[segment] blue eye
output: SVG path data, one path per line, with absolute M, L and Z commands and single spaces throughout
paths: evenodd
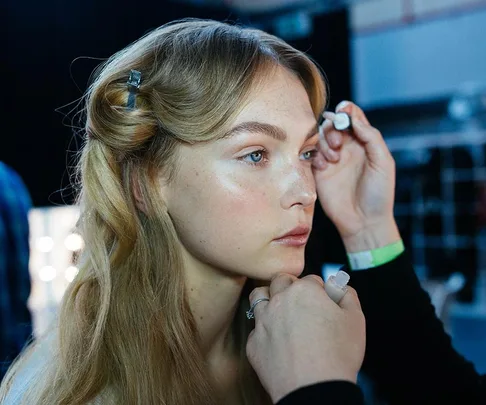
M 318 149 L 315 149 L 307 151 L 302 154 L 303 155 L 305 160 L 311 160 L 316 156 L 317 150 Z
M 268 154 L 266 150 L 262 149 L 261 150 L 257 150 L 247 154 L 239 158 L 246 163 L 252 165 L 256 166 L 260 166 L 265 165 L 268 161 Z M 305 161 L 311 161 L 315 156 L 317 152 L 317 149 L 313 149 L 302 153 L 303 159 Z
M 260 165 L 265 164 L 264 159 L 265 161 L 266 151 L 262 149 L 261 150 L 257 150 L 250 153 L 240 158 L 244 161 L 249 164 L 254 165 Z
M 259 163 L 263 158 L 263 152 L 261 151 L 255 151 L 257 152 L 252 152 L 252 153 L 248 155 L 253 163 Z

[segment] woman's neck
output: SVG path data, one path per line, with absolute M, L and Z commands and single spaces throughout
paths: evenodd
M 235 314 L 240 302 L 241 293 L 246 281 L 246 277 L 233 275 L 225 272 L 216 270 L 204 264 L 193 259 L 186 259 L 186 282 L 190 308 L 192 312 L 200 335 L 203 354 L 209 360 L 226 358 L 229 354 L 234 353 L 234 348 L 232 336 L 232 327 Z

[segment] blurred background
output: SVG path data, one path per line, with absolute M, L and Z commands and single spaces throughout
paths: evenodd
M 64 1 L 2 0 L 2 14 L 6 28 L 0 66 L 3 97 L 0 112 L 3 126 L 0 159 L 19 173 L 29 190 L 33 204 L 30 214 L 30 272 L 32 284 L 29 306 L 34 316 L 34 333 L 42 333 L 54 315 L 64 289 L 76 273 L 75 259 L 84 242 L 73 231 L 77 215 L 70 178 L 81 135 L 76 135 L 78 102 L 87 86 L 91 72 L 103 60 L 150 30 L 166 22 L 183 17 L 196 17 L 230 21 L 263 29 L 281 37 L 316 60 L 326 73 L 330 87 L 330 104 L 332 108 L 343 99 L 352 99 L 364 109 L 373 125 L 382 131 L 397 163 L 396 217 L 407 248 L 411 252 L 417 273 L 427 289 L 458 350 L 474 363 L 480 372 L 486 373 L 486 120 L 486 42 L 483 35 L 486 22 L 486 0 L 168 0 L 131 2 L 123 0 L 76 0 Z M 309 243 L 306 271 L 326 275 L 345 262 L 345 253 L 335 229 L 318 209 L 312 238 Z

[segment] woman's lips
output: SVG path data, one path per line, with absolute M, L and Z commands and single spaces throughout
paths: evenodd
M 282 245 L 296 247 L 304 246 L 307 242 L 309 237 L 310 232 L 310 228 L 305 226 L 299 226 L 281 237 L 274 239 L 274 243 L 275 242 Z

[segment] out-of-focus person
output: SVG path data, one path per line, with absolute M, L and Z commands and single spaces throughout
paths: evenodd
M 29 234 L 28 213 L 31 206 L 31 200 L 30 195 L 24 183 L 18 173 L 4 163 L 0 161 L 0 380 L 2 379 L 12 361 L 21 351 L 32 333 L 31 315 L 27 306 L 31 285 L 29 270 Z

